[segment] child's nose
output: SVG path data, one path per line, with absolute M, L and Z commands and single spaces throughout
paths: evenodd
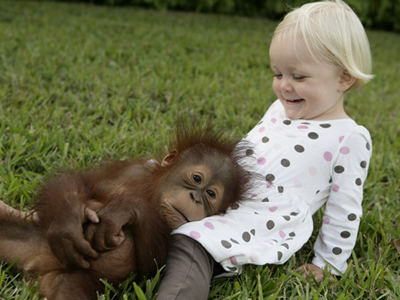
M 283 92 L 292 92 L 294 90 L 292 85 L 290 84 L 289 80 L 288 80 L 284 78 L 282 78 L 280 82 L 280 87 L 279 87 L 282 93 Z

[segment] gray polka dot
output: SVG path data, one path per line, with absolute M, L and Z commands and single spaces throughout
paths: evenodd
M 233 243 L 238 244 L 240 243 L 236 240 L 232 238 L 230 239 Z
M 367 162 L 366 161 L 362 161 L 360 164 L 360 165 L 362 168 L 366 168 L 367 166 Z
M 320 124 L 320 127 L 325 128 L 330 128 L 331 126 L 331 124 Z
M 314 140 L 319 138 L 318 134 L 314 132 L 310 132 L 308 135 L 309 138 Z
M 232 247 L 232 244 L 229 242 L 225 240 L 222 240 L 221 243 L 224 248 L 228 249 Z
M 257 125 L 261 125 L 263 122 L 264 121 L 260 121 Z
M 269 202 L 269 198 L 267 197 L 263 199 L 262 202 Z
M 368 143 L 366 143 L 366 146 L 367 150 L 370 150 L 371 148 L 370 144 Z
M 282 122 L 286 125 L 290 125 L 291 123 L 291 121 L 289 120 L 285 120 Z
M 301 122 L 301 124 L 307 125 L 311 125 L 310 124 L 309 122 Z
M 362 185 L 362 181 L 361 178 L 357 178 L 355 182 L 357 186 L 361 186 Z
M 251 238 L 251 236 L 249 232 L 245 232 L 242 234 L 242 238 L 245 242 L 249 242 Z
M 335 172 L 339 174 L 343 173 L 345 170 L 343 166 L 336 166 L 334 169 Z
M 289 214 L 292 216 L 296 216 L 300 213 L 296 212 L 293 212 Z
M 282 166 L 287 167 L 291 166 L 290 165 L 290 161 L 287 159 L 282 159 L 281 162 Z
M 284 248 L 289 249 L 289 245 L 286 243 L 282 243 L 281 246 L 286 247 Z
M 240 205 L 236 203 L 232 205 L 231 206 L 232 211 L 233 210 L 237 210 L 238 209 Z
M 353 221 L 357 219 L 357 218 L 356 214 L 352 213 L 348 215 L 348 220 Z
M 263 137 L 262 140 L 263 143 L 265 143 L 269 142 L 269 138 L 267 137 Z
M 288 236 L 292 237 L 296 236 L 295 232 L 292 232 L 288 234 L 290 235 Z
M 338 255 L 340 255 L 342 253 L 342 249 L 338 247 L 334 247 L 332 250 L 333 254 Z
M 266 181 L 271 182 L 275 180 L 275 176 L 272 174 L 267 174 L 266 177 Z
M 344 232 L 340 232 L 342 233 L 340 234 L 342 238 L 346 239 L 350 237 L 351 236 L 350 232 L 346 231 L 342 231 Z
M 253 155 L 254 153 L 255 152 L 251 149 L 247 149 L 249 150 L 246 150 L 246 155 L 249 156 Z
M 278 186 L 278 191 L 279 193 L 283 193 L 284 192 L 284 188 L 282 186 Z
M 255 236 L 256 231 L 254 230 L 256 229 L 253 229 L 250 231 L 253 236 Z
M 287 221 L 291 220 L 290 219 L 290 216 L 283 216 L 283 218 Z
M 275 227 L 275 223 L 271 220 L 269 220 L 266 225 L 269 230 L 273 229 Z
M 282 259 L 283 253 L 280 251 L 278 251 L 277 254 L 278 261 L 280 261 Z
M 294 149 L 299 153 L 300 153 L 304 152 L 305 148 L 303 146 L 299 145 L 295 145 Z

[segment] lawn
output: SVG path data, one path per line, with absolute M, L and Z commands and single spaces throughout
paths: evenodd
M 270 20 L 190 13 L 145 10 L 134 8 L 116 8 L 64 3 L 0 1 L 0 199 L 17 208 L 28 211 L 42 178 L 62 167 L 84 167 L 106 157 L 124 158 L 131 154 L 142 156 L 165 150 L 171 130 L 178 115 L 187 114 L 212 117 L 216 125 L 240 137 L 253 127 L 276 98 L 271 88 L 272 74 L 269 68 L 268 47 L 276 22 Z M 356 246 L 344 277 L 333 282 L 316 283 L 304 280 L 292 270 L 310 260 L 315 233 L 309 243 L 283 266 L 246 266 L 242 275 L 212 282 L 210 299 L 400 299 L 400 105 L 399 96 L 400 58 L 400 35 L 388 32 L 368 31 L 373 54 L 375 79 L 363 88 L 347 95 L 346 110 L 356 121 L 369 129 L 373 140 L 374 150 L 363 203 L 364 213 Z M 39 299 L 37 283 L 28 284 L 21 276 L 0 265 L 0 299 Z M 129 280 L 117 287 L 108 287 L 102 299 L 153 299 L 157 290 L 158 277 L 139 284 L 145 294 Z M 321 221 L 321 212 L 314 217 L 318 228 Z

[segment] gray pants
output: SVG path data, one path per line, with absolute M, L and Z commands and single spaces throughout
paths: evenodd
M 166 262 L 158 292 L 157 300 L 204 300 L 208 299 L 211 279 L 213 275 L 214 261 L 210 255 L 199 243 L 184 235 L 177 234 L 171 236 L 171 245 Z

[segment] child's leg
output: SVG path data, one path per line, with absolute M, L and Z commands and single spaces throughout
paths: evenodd
M 187 236 L 177 234 L 171 236 L 171 244 L 162 278 L 158 292 L 157 300 L 206 300 L 208 297 L 211 279 L 213 275 L 214 260 L 200 244 Z

